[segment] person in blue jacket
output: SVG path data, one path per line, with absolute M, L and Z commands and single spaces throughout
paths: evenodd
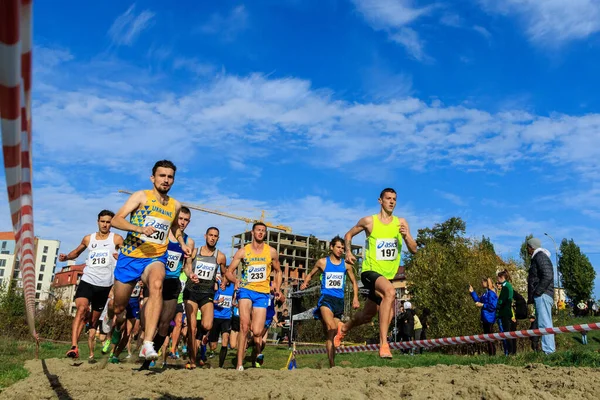
M 498 297 L 494 289 L 493 281 L 489 278 L 483 278 L 481 282 L 485 292 L 479 297 L 470 284 L 469 287 L 469 291 L 477 307 L 481 307 L 481 319 L 484 333 L 493 333 L 493 327 L 496 321 L 496 310 Z M 487 342 L 488 349 L 488 354 L 491 356 L 496 354 L 496 347 L 495 342 Z

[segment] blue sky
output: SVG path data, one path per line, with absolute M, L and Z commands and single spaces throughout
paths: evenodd
M 525 235 L 533 232 L 553 252 L 555 247 L 543 234 L 575 239 L 596 266 L 600 266 L 600 183 L 600 139 L 599 90 L 600 4 L 589 0 L 528 0 L 439 2 L 400 0 L 266 0 L 260 1 L 178 2 L 176 6 L 157 1 L 131 3 L 112 1 L 74 5 L 39 2 L 34 5 L 34 191 L 36 234 L 62 240 L 64 251 L 72 249 L 84 235 L 95 229 L 95 216 L 101 208 L 118 209 L 126 198 L 116 190 L 149 188 L 150 168 L 157 159 L 170 158 L 179 166 L 173 197 L 246 216 L 258 216 L 263 208 L 271 221 L 292 226 L 295 232 L 326 237 L 344 233 L 362 216 L 377 212 L 377 197 L 382 187 L 391 186 L 399 192 L 397 214 L 407 218 L 413 231 L 457 215 L 466 220 L 469 236 L 489 235 L 502 257 L 515 256 Z M 188 232 L 198 239 L 209 224 L 221 227 L 221 248 L 230 246 L 230 237 L 247 227 L 243 222 L 195 213 Z M 11 228 L 7 212 L 2 219 L 5 230 Z

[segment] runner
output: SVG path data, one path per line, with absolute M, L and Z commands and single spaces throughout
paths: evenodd
M 177 299 L 176 313 L 174 318 L 175 324 L 172 335 L 172 341 L 171 348 L 168 355 L 172 359 L 178 359 L 180 358 L 178 350 L 178 346 L 180 338 L 183 337 L 184 348 L 185 348 L 186 338 L 186 316 L 183 301 L 183 292 L 187 278 L 184 271 L 182 271 L 179 277 L 181 286 L 181 291 Z M 181 351 L 186 353 L 188 351 Z
M 197 334 L 204 346 L 208 341 L 208 335 L 213 325 L 214 299 L 217 270 L 223 271 L 226 264 L 226 256 L 215 248 L 219 238 L 219 230 L 215 227 L 209 227 L 205 235 L 206 244 L 194 250 L 192 256 L 196 261 L 196 266 L 192 269 L 192 263 L 186 263 L 184 270 L 188 278 L 183 294 L 188 322 L 188 357 L 189 361 L 185 368 L 192 369 L 196 368 L 196 360 L 198 349 L 196 342 Z M 200 311 L 202 323 L 198 324 L 196 317 Z
M 227 279 L 238 284 L 235 272 L 239 264 L 242 263 L 241 281 L 239 282 L 238 301 L 240 316 L 240 334 L 238 338 L 237 369 L 243 371 L 243 364 L 247 341 L 246 340 L 251 324 L 255 346 L 252 353 L 252 361 L 251 365 L 255 365 L 256 358 L 262 345 L 262 333 L 265 322 L 270 290 L 270 283 L 271 270 L 275 269 L 274 292 L 275 297 L 279 299 L 282 276 L 277 250 L 273 248 L 264 242 L 267 232 L 265 223 L 258 222 L 253 225 L 252 232 L 252 242 L 239 249 L 235 254 L 226 275 Z
M 176 168 L 174 164 L 166 159 L 155 163 L 150 179 L 153 184 L 153 190 L 138 191 L 131 195 L 123 207 L 117 212 L 112 221 L 114 227 L 128 232 L 115 267 L 115 295 L 113 307 L 109 312 L 109 324 L 116 315 L 116 326 L 120 326 L 125 316 L 123 315 L 137 280 L 141 278 L 144 284 L 149 290 L 149 296 L 145 299 L 144 328 L 145 335 L 139 358 L 153 360 L 159 356 L 153 346 L 153 338 L 156 331 L 162 307 L 162 290 L 168 256 L 167 250 L 170 230 L 180 245 L 185 256 L 190 256 L 192 251 L 187 245 L 177 222 L 181 206 L 178 201 L 167 195 L 174 182 Z M 130 214 L 130 223 L 125 219 Z
M 305 290 L 313 276 L 317 274 L 321 274 L 321 295 L 318 301 L 317 307 L 314 312 L 315 319 L 322 320 L 323 325 L 327 332 L 327 340 L 326 345 L 330 366 L 335 367 L 335 348 L 333 345 L 333 339 L 337 332 L 337 327 L 344 312 L 344 300 L 345 276 L 347 275 L 352 284 L 353 290 L 353 300 L 352 305 L 355 310 L 360 307 L 358 296 L 358 286 L 355 278 L 353 269 L 350 264 L 346 264 L 342 258 L 344 251 L 344 241 L 341 237 L 337 236 L 330 241 L 330 256 L 318 260 L 314 267 L 306 277 L 299 289 Z
M 139 328 L 140 322 L 140 313 L 141 308 L 140 304 L 140 300 L 143 296 L 144 288 L 141 280 L 136 282 L 136 284 L 126 307 L 126 319 L 119 329 L 114 329 L 112 337 L 109 341 L 110 345 L 103 347 L 103 354 L 104 354 L 111 350 L 108 362 L 113 363 L 119 363 L 119 354 L 127 347 L 128 353 L 127 358 L 131 358 L 131 338 Z
M 345 324 L 339 323 L 337 335 L 333 338 L 335 347 L 339 347 L 341 341 L 347 332 L 354 327 L 370 322 L 379 311 L 380 344 L 379 355 L 383 358 L 393 358 L 387 340 L 389 327 L 393 314 L 393 306 L 396 294 L 395 290 L 390 281 L 396 274 L 401 262 L 402 243 L 405 242 L 409 251 L 415 255 L 418 246 L 410 233 L 409 225 L 405 219 L 393 216 L 393 212 L 396 205 L 397 196 L 394 189 L 387 188 L 382 191 L 378 200 L 381 206 L 380 213 L 360 219 L 356 225 L 345 234 L 345 241 L 346 251 L 345 260 L 347 264 L 355 265 L 356 259 L 351 250 L 351 239 L 364 230 L 367 236 L 364 260 L 362 264 L 361 280 L 365 288 L 369 290 L 368 298 L 362 311 L 358 312 L 352 319 Z
M 216 350 L 219 336 L 221 334 L 221 346 L 219 354 L 219 367 L 223 368 L 224 363 L 228 350 L 229 340 L 231 329 L 232 307 L 233 298 L 235 290 L 235 285 L 223 277 L 219 290 L 215 293 L 214 308 L 214 317 L 213 326 L 209 335 L 209 339 L 212 351 Z
M 237 349 L 238 338 L 240 329 L 240 320 L 238 303 L 237 298 L 238 291 L 239 289 L 237 285 L 235 285 L 236 289 L 235 288 L 232 304 L 231 330 L 229 342 L 231 349 Z
M 180 275 L 183 269 L 184 262 L 191 268 L 193 257 L 186 258 L 182 248 L 170 231 L 167 251 L 168 259 L 165 271 L 165 277 L 162 288 L 162 310 L 159 322 L 158 331 L 154 338 L 154 349 L 162 348 L 172 328 L 171 324 L 176 314 L 177 301 L 182 289 Z M 178 225 L 183 237 L 185 244 L 192 249 L 196 246 L 193 239 L 188 237 L 185 231 L 191 220 L 191 212 L 187 207 L 182 206 L 179 212 L 178 219 Z M 150 361 L 148 360 L 143 364 L 141 369 L 147 369 L 150 365 Z M 167 356 L 165 352 L 165 361 Z
M 115 214 L 108 210 L 102 210 L 98 215 L 97 223 L 99 231 L 85 236 L 77 248 L 67 254 L 59 254 L 59 261 L 63 262 L 76 259 L 87 249 L 88 255 L 79 286 L 75 294 L 75 304 L 77 308 L 77 312 L 72 324 L 72 346 L 65 356 L 72 358 L 79 358 L 78 342 L 79 337 L 86 323 L 85 318 L 91 305 L 92 311 L 88 334 L 89 357 L 90 361 L 94 359 L 94 354 L 96 327 L 98 320 L 104 309 L 114 281 L 113 273 L 118 250 L 123 244 L 123 239 L 120 235 L 110 232 L 112 219 Z

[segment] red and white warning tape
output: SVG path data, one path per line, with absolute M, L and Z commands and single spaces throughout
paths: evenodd
M 600 323 L 592 323 L 588 324 L 529 330 L 525 330 L 510 332 L 485 334 L 434 339 L 389 343 L 390 348 L 399 350 L 423 347 L 428 348 L 462 344 L 469 344 L 508 339 L 526 338 L 552 334 L 571 333 L 595 330 L 600 330 Z M 369 345 L 345 346 L 336 349 L 336 353 L 350 353 L 370 351 L 375 351 L 379 350 L 379 344 L 367 344 Z M 296 354 L 300 355 L 315 354 L 326 354 L 327 350 L 323 348 L 317 349 L 307 349 L 297 350 Z

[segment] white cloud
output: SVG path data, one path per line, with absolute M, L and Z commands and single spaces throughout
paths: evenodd
M 200 25 L 199 31 L 206 34 L 217 35 L 222 39 L 228 41 L 235 39 L 236 35 L 248 27 L 248 18 L 249 20 L 248 12 L 243 4 L 232 9 L 228 16 L 224 16 L 219 13 L 212 14 L 208 21 L 201 26 Z
M 390 35 L 391 40 L 404 46 L 408 54 L 415 59 L 419 61 L 432 61 L 432 58 L 427 55 L 424 50 L 424 43 L 421 39 L 418 34 L 415 30 L 410 28 L 405 27 L 400 29 L 396 32 Z
M 473 31 L 474 30 L 480 34 L 485 38 L 488 40 L 491 38 L 491 34 L 485 27 L 477 25 L 476 25 L 474 26 L 473 27 Z
M 512 0 L 499 1 L 491 0 L 479 0 L 486 10 L 492 13 L 497 13 L 505 15 L 513 15 L 519 18 L 525 26 L 526 34 L 532 42 L 548 47 L 554 47 L 570 41 L 584 39 L 600 31 L 600 2 L 593 0 Z
M 440 22 L 444 25 L 457 28 L 462 26 L 463 22 L 461 18 L 458 14 L 450 13 L 446 13 L 440 18 Z
M 184 69 L 188 71 L 197 76 L 203 76 L 212 74 L 215 70 L 215 66 L 209 63 L 199 61 L 198 59 L 194 58 L 176 57 L 173 62 L 173 68 L 177 70 L 178 69 Z
M 131 46 L 142 32 L 144 30 L 151 26 L 155 13 L 149 10 L 144 10 L 138 14 L 135 13 L 135 4 L 130 7 L 114 21 L 108 32 L 114 44 L 121 45 Z
M 463 207 L 467 205 L 467 202 L 460 196 L 456 194 L 436 189 L 436 190 L 433 191 L 436 193 L 442 198 L 447 200 L 455 205 Z
M 296 159 L 331 166 L 356 166 L 358 176 L 366 170 L 360 164 L 384 162 L 394 165 L 401 160 L 405 168 L 420 169 L 451 165 L 467 170 L 493 170 L 497 173 L 511 169 L 516 162 L 534 160 L 538 164 L 567 168 L 587 178 L 600 177 L 600 114 L 538 116 L 520 110 L 494 113 L 469 107 L 427 103 L 399 92 L 399 97 L 388 96 L 375 102 L 349 102 L 337 99 L 331 90 L 312 88 L 310 81 L 294 78 L 268 78 L 258 73 L 243 77 L 222 74 L 208 80 L 193 83 L 183 95 L 153 86 L 151 75 L 142 86 L 149 92 L 144 96 L 125 96 L 117 92 L 82 84 L 70 90 L 57 90 L 51 86 L 38 92 L 34 105 L 38 150 L 47 154 L 60 154 L 66 142 L 78 150 L 67 159 L 59 158 L 56 163 L 74 162 L 120 169 L 135 164 L 136 157 L 172 157 L 183 162 L 195 157 L 201 146 L 207 157 L 218 157 L 220 153 L 227 154 L 242 166 L 248 160 L 262 160 L 278 151 L 286 151 Z M 100 158 L 94 156 L 99 143 L 88 140 L 89 134 L 111 144 L 111 151 Z M 160 146 L 138 147 L 140 131 L 146 139 Z M 245 150 L 234 152 L 229 143 L 246 141 Z M 189 151 L 181 153 L 178 141 L 189 142 Z M 114 85 L 126 89 L 121 79 L 112 78 Z M 394 173 L 392 167 L 380 173 L 389 176 Z M 277 150 L 263 144 L 278 142 Z M 85 68 L 89 73 L 99 69 Z
M 419 61 L 431 61 L 431 58 L 424 53 L 424 42 L 420 37 L 417 31 L 408 26 L 413 23 L 418 19 L 431 13 L 436 8 L 435 4 L 423 7 L 416 7 L 413 0 L 352 0 L 357 9 L 373 29 L 387 32 L 389 39 L 405 47 L 406 51 L 414 58 Z

